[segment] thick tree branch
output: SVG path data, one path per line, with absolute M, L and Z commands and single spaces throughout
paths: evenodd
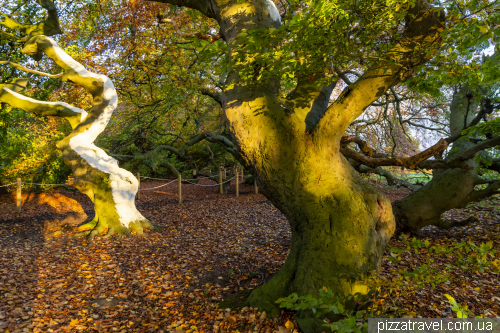
M 477 152 L 500 145 L 500 136 L 498 137 L 484 141 L 474 146 L 463 151 L 452 160 L 455 162 L 464 162 L 472 158 Z
M 219 92 L 214 92 L 206 88 L 202 88 L 200 91 L 202 95 L 204 95 L 210 97 L 222 107 L 222 94 Z
M 407 188 L 411 190 L 411 191 L 415 191 L 421 188 L 421 186 L 413 184 L 403 179 L 400 179 L 396 177 L 389 171 L 380 167 L 375 168 L 371 168 L 365 165 L 359 165 L 356 170 L 361 173 L 372 173 L 377 174 L 385 178 L 389 186 L 402 186 Z
M 39 116 L 58 116 L 67 119 L 70 123 L 73 129 L 87 116 L 87 112 L 64 102 L 46 102 L 33 99 L 20 94 L 6 87 L 8 85 L 0 85 L 0 101 L 8 104 L 13 107 L 32 112 Z
M 314 100 L 312 106 L 310 110 L 307 114 L 305 119 L 306 127 L 306 132 L 310 132 L 325 113 L 329 105 L 331 95 L 336 86 L 338 82 L 338 78 L 331 83 L 322 87 L 319 93 Z
M 341 145 L 344 146 L 352 142 L 356 143 L 361 151 L 366 155 L 373 158 L 376 153 L 376 151 L 372 148 L 369 145 L 366 141 L 357 136 L 351 135 L 347 136 L 343 136 L 341 140 Z
M 424 168 L 428 169 L 431 168 L 448 168 L 452 167 L 463 168 L 469 168 L 466 164 L 461 161 L 456 161 L 448 162 L 435 160 L 427 161 L 431 157 L 445 150 L 448 146 L 447 142 L 442 138 L 438 143 L 420 153 L 413 156 L 407 157 L 370 157 L 358 152 L 352 150 L 344 146 L 340 148 L 342 154 L 372 168 L 375 168 L 379 166 L 398 166 L 411 169 Z M 375 155 L 374 150 L 363 145 L 364 149 L 368 151 L 373 155 Z
M 29 80 L 30 79 L 20 78 L 16 78 L 10 83 L 4 84 L 0 84 L 0 89 L 7 88 L 17 93 L 25 89 Z
M 59 66 L 64 70 L 64 74 L 61 76 L 61 80 L 73 82 L 81 86 L 95 97 L 103 94 L 104 81 L 107 77 L 97 75 L 90 72 L 82 65 L 76 61 L 60 48 L 54 40 L 46 36 L 34 36 L 25 45 L 22 50 L 22 52 L 36 59 L 41 59 L 41 56 L 45 53 L 50 58 Z
M 309 75 L 300 75 L 295 89 L 289 93 L 284 102 L 285 111 L 295 119 L 296 123 L 301 125 L 305 122 L 306 126 L 305 131 L 310 131 L 319 120 L 327 109 L 329 104 L 331 93 L 338 83 L 338 78 L 331 78 L 332 75 L 328 73 L 318 73 Z M 331 81 L 327 84 L 325 81 Z
M 317 133 L 326 141 L 337 140 L 352 121 L 358 117 L 369 105 L 380 97 L 392 86 L 407 79 L 412 73 L 414 68 L 430 59 L 437 51 L 442 41 L 440 31 L 443 27 L 444 15 L 436 13 L 436 10 L 422 1 L 416 1 L 415 6 L 409 9 L 406 18 L 406 26 L 401 41 L 387 53 L 379 64 L 370 68 L 354 83 L 346 87 L 335 103 L 330 106 L 324 116 L 313 130 L 313 134 Z
M 475 190 L 469 194 L 467 199 L 470 201 L 480 201 L 495 194 L 498 194 L 498 190 L 500 189 L 500 179 L 489 184 L 485 189 L 481 190 Z
M 500 145 L 500 137 L 484 141 L 474 146 L 463 151 L 458 155 L 449 161 L 428 161 L 424 167 L 421 163 L 427 159 L 442 152 L 448 147 L 448 143 L 446 139 L 442 139 L 437 143 L 423 152 L 410 157 L 397 157 L 385 156 L 381 154 L 377 154 L 375 150 L 369 146 L 367 142 L 356 136 L 344 136 L 341 140 L 341 151 L 344 155 L 372 168 L 379 166 L 400 166 L 412 169 L 419 168 L 461 168 L 470 169 L 465 162 L 473 157 L 477 152 Z M 352 142 L 356 143 L 363 154 L 353 151 L 345 146 Z M 434 167 L 429 167 L 429 165 L 434 165 Z

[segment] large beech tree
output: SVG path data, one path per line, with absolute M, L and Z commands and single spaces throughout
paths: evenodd
M 365 301 L 371 290 L 369 280 L 377 275 L 384 248 L 395 230 L 395 224 L 390 201 L 361 178 L 340 153 L 340 141 L 348 125 L 388 89 L 411 76 L 414 68 L 430 59 L 440 47 L 444 17 L 439 11 L 419 0 L 414 5 L 404 4 L 405 16 L 393 24 L 401 28 L 400 39 L 392 43 L 390 48 L 379 54 L 378 60 L 372 63 L 358 80 L 347 87 L 333 104 L 329 105 L 329 97 L 335 85 L 335 67 L 324 61 L 297 74 L 298 82 L 292 93 L 284 101 L 280 94 L 280 74 L 266 73 L 266 65 L 252 62 L 252 54 L 243 59 L 239 48 L 249 33 L 273 31 L 281 27 L 280 15 L 272 0 L 241 1 L 235 0 L 165 0 L 164 2 L 196 9 L 219 23 L 221 36 L 227 45 L 230 66 L 222 97 L 222 103 L 233 140 L 242 163 L 253 172 L 266 197 L 283 212 L 290 222 L 292 233 L 292 247 L 284 266 L 270 281 L 253 291 L 248 300 L 249 304 L 277 314 L 276 300 L 293 292 L 316 295 L 324 285 L 342 297 L 353 296 L 359 302 Z M 244 77 L 236 69 L 244 61 L 248 72 L 255 74 Z M 272 41 L 261 50 L 271 50 L 280 44 Z M 354 16 L 363 14 L 344 4 L 348 12 Z M 302 328 L 314 329 L 303 321 Z M 314 47 L 321 50 L 322 44 L 318 42 Z M 299 58 L 298 62 L 306 63 L 307 59 Z M 267 79 L 258 81 L 263 75 Z

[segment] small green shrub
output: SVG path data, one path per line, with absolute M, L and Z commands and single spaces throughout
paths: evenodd
M 280 308 L 286 308 L 293 311 L 310 310 L 316 318 L 324 319 L 329 314 L 333 314 L 340 318 L 340 320 L 333 322 L 329 322 L 326 319 L 324 326 L 339 333 L 351 333 L 349 332 L 360 333 L 367 332 L 367 323 L 358 323 L 356 319 L 363 319 L 364 315 L 361 311 L 356 311 L 345 309 L 345 302 L 342 301 L 340 297 L 333 294 L 332 290 L 325 287 L 319 290 L 320 298 L 315 298 L 311 295 L 303 296 L 299 296 L 295 293 L 283 298 L 278 299 L 276 303 L 280 304 Z M 347 301 L 351 300 L 353 296 L 348 296 Z

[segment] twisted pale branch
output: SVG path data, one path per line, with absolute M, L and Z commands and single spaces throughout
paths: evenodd
M 8 84 L 6 85 L 0 85 L 0 101 L 8 104 L 13 107 L 32 112 L 39 116 L 58 116 L 67 119 L 70 123 L 73 129 L 87 116 L 87 112 L 64 102 L 46 102 L 33 99 L 20 94 L 8 88 Z

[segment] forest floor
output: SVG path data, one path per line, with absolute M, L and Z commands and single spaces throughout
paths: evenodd
M 0 332 L 234 332 L 298 332 L 292 313 L 283 311 L 279 318 L 269 318 L 255 309 L 235 307 L 252 289 L 266 281 L 279 270 L 287 255 L 291 241 L 290 229 L 286 219 L 264 196 L 253 194 L 253 187 L 243 187 L 239 198 L 235 198 L 233 185 L 227 195 L 216 194 L 216 187 L 183 185 L 183 205 L 177 204 L 176 183 L 155 190 L 142 192 L 136 206 L 148 219 L 166 227 L 155 233 L 146 233 L 143 237 L 96 239 L 90 246 L 85 239 L 71 237 L 72 227 L 93 217 L 92 205 L 84 195 L 64 190 L 53 191 L 49 193 L 24 195 L 23 213 L 17 214 L 13 194 L 0 194 Z M 426 228 L 415 235 L 402 235 L 391 240 L 382 263 L 381 298 L 375 301 L 387 315 L 419 317 L 450 317 L 454 315 L 444 294 L 450 294 L 473 314 L 488 317 L 500 317 L 500 286 L 498 273 L 500 241 L 499 197 L 450 212 L 446 218 L 466 218 L 472 214 L 478 217 L 480 222 L 448 231 Z M 376 184 L 393 200 L 406 196 L 408 191 Z M 162 182 L 142 182 L 141 188 L 157 187 Z

